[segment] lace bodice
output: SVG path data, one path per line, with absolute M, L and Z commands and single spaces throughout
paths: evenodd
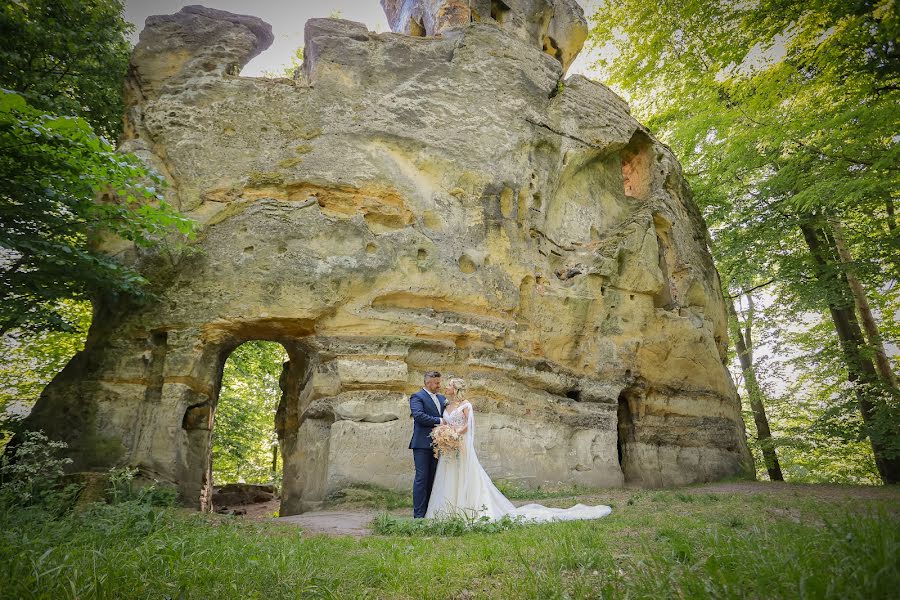
M 460 427 L 466 425 L 466 417 L 463 408 L 468 405 L 468 402 L 464 402 L 450 413 L 445 410 L 444 413 L 445 417 L 450 425 L 456 427 Z

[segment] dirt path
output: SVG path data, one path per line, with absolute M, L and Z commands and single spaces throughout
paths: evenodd
M 373 510 L 367 509 L 356 511 L 314 511 L 297 515 L 282 517 L 271 520 L 276 523 L 299 525 L 303 528 L 304 533 L 332 535 L 347 535 L 358 537 L 369 535 L 371 531 L 368 526 L 377 513 Z
M 859 499 L 864 500 L 896 501 L 900 507 L 900 487 L 886 488 L 882 487 L 816 484 L 791 484 L 775 482 L 746 482 L 716 483 L 664 490 L 614 489 L 597 491 L 584 496 L 535 500 L 549 506 L 567 506 L 576 501 L 589 504 L 611 503 L 620 505 L 636 493 L 663 491 L 697 494 L 763 494 L 811 497 L 832 501 Z M 252 513 L 249 506 L 248 516 L 253 516 L 260 520 L 289 525 L 298 525 L 311 535 L 345 535 L 360 537 L 372 534 L 369 524 L 381 510 L 354 506 L 343 510 L 314 511 L 297 515 L 268 519 L 264 517 L 278 509 L 276 504 L 267 503 L 265 509 Z M 515 505 L 527 504 L 530 500 L 516 500 Z M 391 511 L 397 514 L 407 514 L 408 511 Z

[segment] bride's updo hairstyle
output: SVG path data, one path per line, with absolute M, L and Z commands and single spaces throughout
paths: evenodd
M 465 381 L 463 379 L 454 377 L 449 380 L 448 383 L 449 386 L 454 388 L 457 392 L 457 398 L 462 399 L 464 396 L 464 392 L 467 386 Z

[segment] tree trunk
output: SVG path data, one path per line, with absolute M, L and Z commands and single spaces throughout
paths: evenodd
M 279 448 L 279 444 L 275 443 L 272 447 L 272 464 L 271 469 L 273 474 L 277 473 Z
M 876 368 L 885 386 L 897 391 L 897 380 L 886 355 L 882 338 L 878 327 L 869 305 L 865 290 L 856 276 L 852 257 L 845 243 L 841 226 L 839 222 L 832 220 L 831 225 L 834 244 L 841 261 L 845 269 L 845 275 L 849 286 L 869 344 L 874 354 Z
M 886 210 L 888 217 L 888 227 L 891 232 L 894 232 L 896 228 L 896 222 L 895 211 L 893 201 L 889 196 L 886 200 Z
M 763 393 L 759 386 L 753 363 L 752 350 L 751 323 L 753 307 L 751 299 L 750 314 L 745 322 L 746 334 L 742 332 L 738 320 L 738 315 L 731 300 L 727 304 L 728 311 L 732 317 L 730 327 L 741 366 L 745 385 L 753 414 L 758 437 L 762 450 L 764 460 L 770 480 L 775 481 L 784 481 L 771 433 L 763 401 Z
M 890 442 L 883 437 L 895 438 L 897 434 L 893 429 L 884 435 L 875 430 L 876 401 L 880 382 L 875 366 L 865 353 L 865 342 L 854 311 L 852 296 L 845 280 L 833 266 L 835 258 L 830 255 L 824 232 L 820 225 L 807 221 L 801 223 L 800 227 L 811 254 L 816 275 L 825 294 L 848 370 L 848 379 L 853 385 L 862 417 L 868 433 L 878 471 L 885 485 L 900 483 L 900 457 L 890 455 Z

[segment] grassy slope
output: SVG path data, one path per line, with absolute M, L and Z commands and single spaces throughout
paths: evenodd
M 80 517 L 48 522 L 19 513 L 0 515 L 0 597 L 5 598 L 510 598 L 889 598 L 900 588 L 900 493 L 884 490 L 876 494 L 808 494 L 809 487 L 786 487 L 778 493 L 708 493 L 705 489 L 668 492 L 609 491 L 600 496 L 558 497 L 541 503 L 564 506 L 579 502 L 613 504 L 613 514 L 601 520 L 530 526 L 495 534 L 471 534 L 458 537 L 306 537 L 295 527 L 132 507 L 99 507 Z

